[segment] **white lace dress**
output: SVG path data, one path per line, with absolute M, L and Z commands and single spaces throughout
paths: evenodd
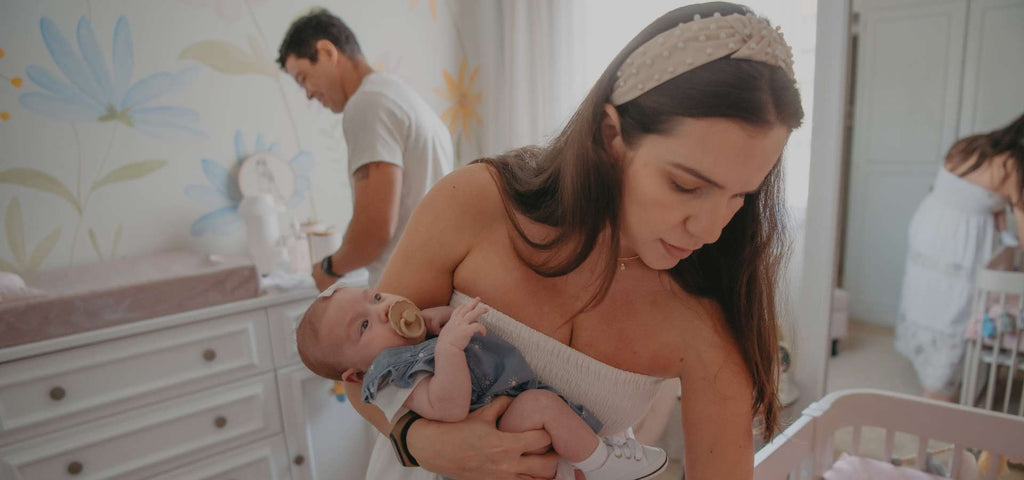
M 620 435 L 644 416 L 664 379 L 621 370 L 600 362 L 521 323 L 490 306 L 489 312 L 479 320 L 487 329 L 488 335 L 496 335 L 515 346 L 524 356 L 541 381 L 557 389 L 565 398 L 574 403 L 584 405 L 604 423 L 599 434 L 603 436 Z M 399 464 L 390 442 L 382 435 L 377 435 L 366 479 L 432 480 L 442 478 L 420 468 L 405 468 Z M 473 299 L 455 290 L 450 302 L 451 306 L 459 306 Z M 564 464 L 560 466 L 558 480 L 572 479 L 571 472 Z
M 909 228 L 907 260 L 901 294 L 900 317 L 896 330 L 895 348 L 912 362 L 923 388 L 951 395 L 956 393 L 962 372 L 963 337 L 970 314 L 976 271 L 991 255 L 996 232 L 993 214 L 1007 202 L 1003 197 L 940 168 L 933 189 L 924 199 L 914 215 Z

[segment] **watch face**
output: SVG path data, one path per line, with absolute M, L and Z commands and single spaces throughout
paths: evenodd
M 260 152 L 250 156 L 244 160 L 239 170 L 238 176 L 239 188 L 244 196 L 249 196 L 259 194 L 271 194 L 279 204 L 284 205 L 292 198 L 295 190 L 295 176 L 288 162 L 271 152 Z

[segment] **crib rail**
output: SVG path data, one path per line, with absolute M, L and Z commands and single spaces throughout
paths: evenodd
M 784 479 L 797 480 L 809 477 L 801 476 L 801 472 L 810 472 L 810 462 L 814 454 L 814 423 L 815 417 L 805 414 L 766 445 L 755 454 L 755 480 L 763 479 L 767 480 Z
M 983 317 L 994 328 L 994 332 L 985 331 L 984 324 L 976 326 L 974 334 L 966 337 L 960 403 L 966 405 L 975 405 L 983 384 L 985 394 L 982 405 L 987 409 L 1011 413 L 1011 400 L 1016 387 L 1016 379 L 1021 378 L 1020 387 L 1024 396 L 1024 333 L 1024 272 L 1019 271 L 1021 263 L 1021 249 L 1013 247 L 1001 249 L 978 273 L 976 279 L 972 323 Z M 1001 408 L 996 404 L 997 383 L 1001 369 L 1006 375 Z M 1024 416 L 1024 400 L 1015 411 L 1018 416 Z
M 883 428 L 885 436 L 884 459 L 892 458 L 894 437 L 898 434 L 909 434 L 919 438 L 913 468 L 924 471 L 929 441 L 938 441 L 950 444 L 952 455 L 947 471 L 950 478 L 957 478 L 963 475 L 965 452 L 967 448 L 989 451 L 992 455 L 1019 458 L 1024 456 L 1024 419 L 1005 414 L 890 392 L 864 389 L 840 391 L 829 395 L 805 409 L 801 418 L 755 455 L 755 480 L 793 480 L 820 479 L 834 461 L 836 432 L 847 427 L 853 427 L 851 454 L 858 455 L 862 447 L 862 432 L 865 427 Z M 989 478 L 995 478 L 996 469 L 991 469 Z

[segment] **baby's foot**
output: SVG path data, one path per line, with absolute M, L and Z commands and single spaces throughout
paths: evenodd
M 623 439 L 603 439 L 603 444 L 598 447 L 608 448 L 608 457 L 603 465 L 594 470 L 585 472 L 587 480 L 639 480 L 648 479 L 663 471 L 667 465 L 667 453 L 662 449 L 641 444 L 631 437 Z

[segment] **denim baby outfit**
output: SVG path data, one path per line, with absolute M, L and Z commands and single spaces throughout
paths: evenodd
M 541 383 L 520 352 L 509 343 L 495 336 L 482 336 L 478 334 L 473 336 L 465 350 L 472 386 L 471 411 L 486 405 L 498 396 L 516 396 L 526 390 L 534 389 L 555 390 Z M 412 345 L 386 349 L 377 356 L 364 377 L 362 385 L 362 401 L 372 403 L 380 389 L 393 385 L 400 388 L 410 388 L 418 374 L 424 372 L 432 374 L 435 368 L 434 352 L 437 342 L 437 337 Z M 584 407 L 566 402 L 595 433 L 601 429 L 603 423 Z

